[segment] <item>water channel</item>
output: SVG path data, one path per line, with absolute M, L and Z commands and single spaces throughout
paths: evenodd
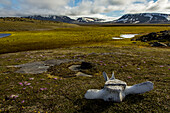
M 11 35 L 12 34 L 6 33 L 0 33 L 0 38 L 6 37 Z

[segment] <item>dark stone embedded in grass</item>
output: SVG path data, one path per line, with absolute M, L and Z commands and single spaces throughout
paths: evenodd
M 80 68 L 83 69 L 91 69 L 93 66 L 93 64 L 89 62 L 82 62 Z
M 95 64 L 88 62 L 82 62 L 81 65 L 73 65 L 67 68 L 70 69 L 72 71 L 80 71 L 76 74 L 74 75 L 78 76 L 82 76 L 91 77 L 93 76 L 85 73 L 89 71 L 92 72 L 92 70 L 95 70 Z M 86 70 L 86 71 L 85 72 L 85 70 Z M 81 71 L 82 71 L 82 72 L 81 73 Z M 83 74 L 83 72 L 84 72 L 84 73 Z

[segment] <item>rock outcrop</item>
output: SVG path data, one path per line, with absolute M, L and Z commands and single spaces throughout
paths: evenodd
M 155 32 L 150 33 L 146 35 L 144 35 L 136 39 L 132 39 L 131 41 L 137 40 L 135 41 L 149 42 L 149 45 L 150 43 L 153 48 L 153 46 L 156 47 L 166 47 L 170 45 L 170 31 L 166 30 L 165 31 Z
M 140 37 L 137 39 L 135 40 L 141 40 L 139 41 L 145 42 L 153 40 L 166 41 L 170 41 L 170 31 L 168 31 L 164 30 L 166 31 L 154 32 L 150 33 L 146 35 L 144 35 Z

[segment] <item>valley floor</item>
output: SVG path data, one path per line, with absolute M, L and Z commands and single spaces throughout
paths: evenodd
M 99 27 L 91 26 L 85 27 L 60 23 L 46 22 L 31 20 L 26 20 L 21 22 L 5 21 L 1 20 L 2 24 L 0 24 L 1 28 L 3 28 L 0 33 L 9 33 L 12 35 L 4 38 L 0 38 L 0 107 L 0 112 L 56 112 L 61 113 L 86 112 L 128 112 L 157 112 L 166 113 L 170 112 L 170 84 L 170 48 L 160 48 L 150 47 L 148 43 L 137 41 L 130 41 L 130 39 L 118 40 L 113 40 L 112 37 L 118 37 L 122 34 L 144 34 L 166 30 L 170 30 L 169 26 L 121 26 Z M 124 99 L 122 103 L 106 102 L 102 100 L 85 100 L 84 95 L 88 89 L 99 89 L 103 88 L 105 82 L 101 72 L 106 71 L 110 77 L 112 72 L 114 70 L 116 78 L 125 81 L 129 85 L 131 85 L 147 81 L 150 81 L 154 83 L 154 89 L 151 91 L 144 94 L 134 95 L 129 95 Z M 38 62 L 43 62 L 49 60 L 67 60 L 71 58 L 71 61 L 51 66 L 46 72 L 38 74 L 27 74 L 15 73 L 20 68 L 13 66 L 27 63 Z M 82 61 L 89 62 L 95 65 L 92 69 L 82 70 L 80 71 L 93 76 L 91 77 L 78 77 L 74 75 L 78 72 L 71 71 L 68 67 L 82 63 Z

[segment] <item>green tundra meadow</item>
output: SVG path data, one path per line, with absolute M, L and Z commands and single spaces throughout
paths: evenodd
M 141 112 L 170 113 L 170 51 L 169 47 L 150 47 L 149 42 L 131 41 L 131 39 L 115 40 L 111 37 L 118 37 L 122 34 L 140 34 L 135 37 L 138 37 L 151 32 L 157 32 L 165 30 L 170 30 L 170 25 L 110 25 L 100 25 L 86 26 L 47 21 L 43 21 L 20 18 L 0 18 L 0 33 L 10 33 L 11 36 L 0 38 L 0 112 L 11 112 L 15 113 L 26 112 L 46 112 L 67 113 L 84 112 L 89 113 L 93 112 L 98 113 L 129 112 Z M 154 89 L 151 91 L 143 94 L 135 95 L 128 95 L 121 103 L 107 102 L 100 100 L 88 100 L 84 98 L 84 95 L 88 89 L 99 89 L 103 88 L 105 82 L 101 72 L 106 71 L 110 77 L 112 72 L 114 70 L 116 78 L 125 81 L 129 85 L 131 85 L 147 81 L 150 81 L 154 83 Z M 58 66 L 52 66 L 48 71 L 41 74 L 25 74 L 15 73 L 18 68 L 13 66 L 16 65 L 33 62 L 50 60 L 51 59 L 78 59 L 95 64 L 95 67 L 89 70 L 81 70 L 83 72 L 94 76 L 92 77 L 75 77 L 76 72 L 69 71 L 68 67 L 75 64 L 81 64 L 81 61 L 75 62 L 64 63 Z

